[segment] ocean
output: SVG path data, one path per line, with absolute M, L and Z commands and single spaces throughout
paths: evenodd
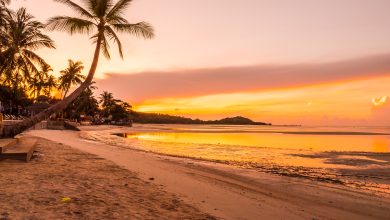
M 90 134 L 90 139 L 98 139 L 103 142 L 118 143 L 122 146 L 171 156 L 189 158 L 232 165 L 280 175 L 311 179 L 317 181 L 348 185 L 352 187 L 357 187 L 380 193 L 390 193 L 390 127 L 351 127 L 285 126 L 238 126 L 216 125 L 143 125 L 137 124 L 132 128 L 107 132 L 102 137 L 99 133 Z

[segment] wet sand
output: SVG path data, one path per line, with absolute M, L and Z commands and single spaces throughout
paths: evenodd
M 190 159 L 165 156 L 117 146 L 86 140 L 79 136 L 84 132 L 35 130 L 28 134 L 46 138 L 55 142 L 61 143 L 111 161 L 128 170 L 136 173 L 144 182 L 150 179 L 165 190 L 177 196 L 187 203 L 203 212 L 225 219 L 389 219 L 390 197 L 384 194 L 375 194 L 370 191 L 348 187 L 343 185 L 320 182 L 307 179 L 273 175 L 268 173 L 221 164 Z M 86 129 L 108 129 L 102 127 Z
M 153 181 L 148 179 L 142 180 L 134 173 L 98 156 L 80 151 L 65 145 L 42 139 L 38 141 L 37 152 L 30 163 L 19 162 L 10 160 L 0 160 L 0 219 L 98 219 L 214 219 L 213 217 L 187 204 L 180 198 L 167 191 Z

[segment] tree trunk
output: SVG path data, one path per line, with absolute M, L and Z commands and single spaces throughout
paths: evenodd
M 3 131 L 3 137 L 13 137 L 18 134 L 19 134 L 45 119 L 46 119 L 55 113 L 59 112 L 63 110 L 74 100 L 87 88 L 89 87 L 92 82 L 95 73 L 97 68 L 100 52 L 103 32 L 99 30 L 99 34 L 94 55 L 93 61 L 91 65 L 90 70 L 86 79 L 78 88 L 67 97 L 61 101 L 51 106 L 47 109 L 34 116 L 31 117 L 23 121 L 10 126 L 5 127 Z
M 66 96 L 69 90 L 69 89 L 68 87 L 65 91 L 63 98 L 63 100 Z

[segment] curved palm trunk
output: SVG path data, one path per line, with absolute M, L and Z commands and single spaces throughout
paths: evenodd
M 38 114 L 23 121 L 10 126 L 5 127 L 3 131 L 3 137 L 12 137 L 23 132 L 41 121 L 46 119 L 55 113 L 59 112 L 63 110 L 74 100 L 87 88 L 89 87 L 92 82 L 95 73 L 97 68 L 100 53 L 102 38 L 102 33 L 99 33 L 93 61 L 91 65 L 90 70 L 86 79 L 78 88 L 67 97 L 61 101 L 51 106 L 47 109 Z

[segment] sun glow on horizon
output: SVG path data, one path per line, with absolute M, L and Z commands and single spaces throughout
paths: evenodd
M 374 113 L 371 106 L 383 106 L 388 100 L 387 96 L 371 99 L 378 95 L 377 91 L 390 93 L 390 89 L 386 86 L 390 83 L 390 77 L 381 77 L 376 79 L 360 80 L 346 83 L 342 82 L 322 85 L 275 90 L 252 92 L 245 92 L 218 94 L 194 97 L 180 98 L 169 98 L 150 100 L 146 100 L 141 103 L 135 104 L 135 110 L 146 112 L 153 112 L 205 119 L 214 119 L 231 116 L 240 115 L 251 118 L 255 120 L 270 122 L 276 124 L 343 124 L 347 123 L 358 124 L 376 123 L 381 121 L 370 121 Z

